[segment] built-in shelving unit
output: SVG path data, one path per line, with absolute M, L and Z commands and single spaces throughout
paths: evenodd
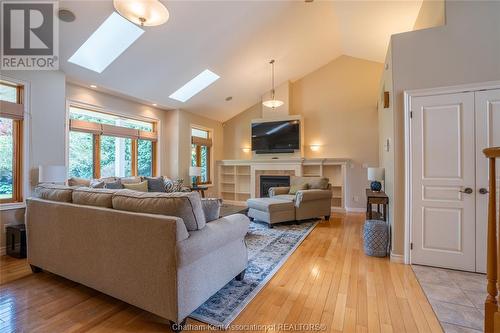
M 346 166 L 349 160 L 345 159 L 324 158 L 310 159 L 289 158 L 291 159 L 251 160 L 228 160 L 218 161 L 219 183 L 219 196 L 228 203 L 244 205 L 247 199 L 253 197 L 258 196 L 256 188 L 259 181 L 257 178 L 264 174 L 269 175 L 277 175 L 290 174 L 300 176 L 328 177 L 332 186 L 332 211 L 345 211 L 345 196 Z

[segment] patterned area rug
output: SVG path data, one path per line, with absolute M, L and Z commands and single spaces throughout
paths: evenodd
M 228 326 L 274 275 L 316 225 L 316 221 L 302 223 L 298 225 L 279 225 L 270 230 L 267 225 L 251 222 L 249 226 L 249 231 L 246 237 L 246 242 L 248 249 L 249 261 L 244 280 L 240 281 L 232 280 L 190 315 L 191 318 L 219 327 L 227 328 Z

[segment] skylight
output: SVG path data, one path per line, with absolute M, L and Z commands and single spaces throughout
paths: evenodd
M 181 102 L 185 102 L 198 93 L 220 78 L 218 75 L 207 69 L 206 69 L 169 96 L 170 98 Z
M 132 44 L 144 33 L 144 30 L 132 23 L 115 12 L 113 12 L 101 25 L 83 44 L 70 58 L 68 61 L 75 64 L 91 70 L 100 73 L 105 69 Z

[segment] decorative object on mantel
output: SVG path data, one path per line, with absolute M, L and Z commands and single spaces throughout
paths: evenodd
M 67 180 L 66 167 L 63 165 L 39 165 L 39 172 L 38 176 L 39 180 L 39 183 L 52 183 L 54 184 L 59 183 L 63 183 Z
M 367 168 L 367 170 L 368 180 L 371 181 L 370 187 L 372 191 L 377 192 L 381 191 L 382 190 L 382 186 L 381 181 L 383 181 L 385 176 L 385 169 L 383 168 Z
M 264 101 L 262 104 L 267 107 L 274 109 L 283 105 L 284 103 L 285 102 L 276 99 L 275 96 L 274 77 L 274 65 L 275 61 L 273 58 L 269 63 L 271 64 L 272 68 L 272 84 L 271 95 L 271 99 Z
M 192 178 L 192 185 L 193 187 L 197 187 L 198 183 L 198 177 L 200 177 L 201 176 L 202 168 L 200 167 L 191 166 L 189 169 L 189 176 L 193 177 Z
M 133 23 L 142 26 L 156 26 L 161 25 L 167 22 L 169 18 L 169 13 L 166 7 L 158 0 L 114 0 L 113 4 L 116 10 L 119 14 Z

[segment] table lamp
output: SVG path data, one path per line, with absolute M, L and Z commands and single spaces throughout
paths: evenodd
M 371 181 L 370 187 L 372 191 L 376 192 L 380 192 L 382 188 L 381 180 L 382 181 L 383 181 L 385 177 L 385 169 L 383 168 L 370 168 L 372 167 L 368 168 L 367 169 L 368 180 Z
M 192 183 L 193 187 L 196 187 L 198 182 L 197 179 L 201 176 L 202 168 L 200 167 L 191 166 L 189 169 L 189 176 L 193 177 L 192 178 Z
M 39 165 L 39 173 L 38 175 L 39 183 L 64 183 L 66 180 L 66 167 L 63 165 Z

